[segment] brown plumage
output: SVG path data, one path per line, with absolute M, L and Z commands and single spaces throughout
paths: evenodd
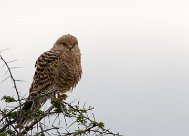
M 80 50 L 78 46 L 78 41 L 76 37 L 69 34 L 68 35 L 64 35 L 59 38 L 55 43 L 53 47 L 48 51 L 47 51 L 40 55 L 35 64 L 36 69 L 31 86 L 29 91 L 29 95 L 28 100 L 33 100 L 31 101 L 26 102 L 26 103 L 23 107 L 23 111 L 30 111 L 35 109 L 39 109 L 45 103 L 47 99 L 54 97 L 62 97 L 60 96 L 66 97 L 65 93 L 73 89 L 77 84 L 81 77 L 82 72 L 81 63 L 81 57 Z M 43 93 L 47 93 L 49 94 L 42 97 L 38 97 L 38 96 Z M 52 93 L 48 93 L 49 92 L 53 90 L 57 90 L 56 91 Z M 22 119 L 22 123 L 24 120 L 26 119 Z

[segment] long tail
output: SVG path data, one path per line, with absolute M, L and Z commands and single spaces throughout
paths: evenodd
M 23 106 L 22 109 L 22 115 L 23 115 L 20 122 L 21 124 L 21 126 L 23 126 L 29 121 L 31 120 L 29 119 L 28 119 L 27 115 L 33 111 L 41 108 L 46 101 L 48 99 L 44 97 L 46 96 L 39 97 L 39 95 L 42 93 L 38 93 L 36 94 L 30 94 L 27 100 Z

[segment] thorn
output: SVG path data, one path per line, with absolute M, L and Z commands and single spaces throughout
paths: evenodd
M 4 75 L 4 76 L 9 72 L 8 68 Z
M 15 69 L 20 68 L 22 67 L 10 67 L 10 69 Z
M 1 50 L 0 53 L 5 51 L 9 49 L 10 48 L 8 48 Z
M 5 62 L 2 66 L 2 69 L 6 64 Z
M 26 82 L 23 80 L 17 80 L 19 79 L 15 80 L 17 82 Z
M 84 109 L 86 105 L 86 101 L 85 100 L 83 107 Z
M 6 63 L 11 63 L 16 61 L 18 60 L 11 60 L 13 61 L 9 61 Z
M 6 77 L 4 80 L 3 79 L 0 83 L 1 84 L 7 80 L 7 79 L 11 77 L 10 76 Z
M 94 121 L 96 121 L 94 114 L 95 113 L 92 113 Z

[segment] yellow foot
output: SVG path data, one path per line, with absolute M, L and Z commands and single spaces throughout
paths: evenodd
M 67 100 L 66 99 L 68 96 L 65 94 L 60 94 L 62 95 L 58 94 L 58 98 L 63 100 Z

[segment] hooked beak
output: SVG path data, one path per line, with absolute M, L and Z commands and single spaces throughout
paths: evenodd
M 71 51 L 72 47 L 72 45 L 68 45 L 69 50 Z

